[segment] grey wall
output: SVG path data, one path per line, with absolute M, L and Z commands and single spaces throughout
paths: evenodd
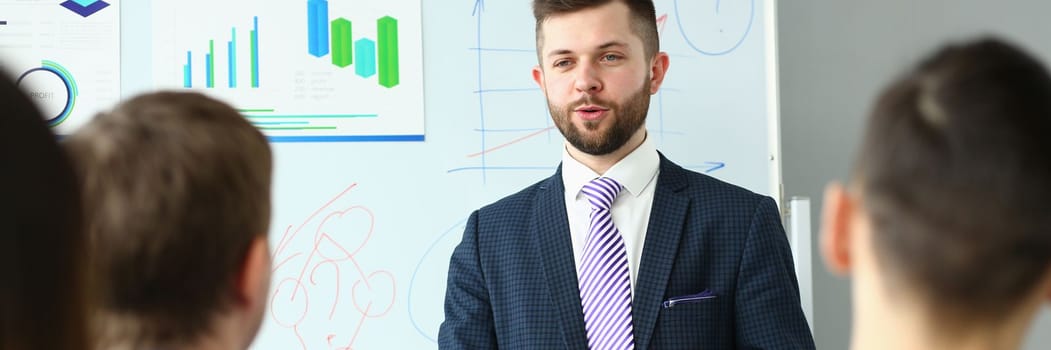
M 846 179 L 867 111 L 879 90 L 909 65 L 944 42 L 983 33 L 997 34 L 1024 46 L 1051 63 L 1051 22 L 1047 14 L 1051 13 L 1051 2 L 1036 0 L 979 1 L 975 0 L 783 0 L 778 3 L 778 37 L 779 43 L 783 179 L 785 196 L 809 196 L 812 201 L 812 226 L 818 230 L 823 187 L 829 181 Z M 848 347 L 851 321 L 849 281 L 828 274 L 818 256 L 814 258 L 815 339 L 819 349 L 844 349 Z M 1026 350 L 1051 348 L 1051 309 L 1045 308 L 1027 337 Z M 813 252 L 818 253 L 815 239 Z

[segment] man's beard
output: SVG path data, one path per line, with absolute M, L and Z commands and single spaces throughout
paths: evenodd
M 647 88 L 649 84 L 647 83 L 628 99 L 623 106 L 612 102 L 599 99 L 590 95 L 564 106 L 554 106 L 549 102 L 549 106 L 554 122 L 568 142 L 577 149 L 587 154 L 599 156 L 611 153 L 619 149 L 626 144 L 638 129 L 644 124 L 649 107 L 650 95 Z M 572 121 L 572 117 L 576 108 L 586 104 L 598 105 L 609 109 L 613 118 L 613 123 L 605 133 L 594 135 L 585 135 Z M 584 128 L 593 132 L 599 129 L 601 120 L 596 121 L 584 121 Z

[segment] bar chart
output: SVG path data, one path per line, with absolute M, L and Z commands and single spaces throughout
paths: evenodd
M 422 141 L 424 137 L 421 12 L 419 1 L 402 0 L 367 4 L 346 0 L 307 0 L 263 3 L 246 0 L 231 0 L 218 3 L 205 0 L 158 0 L 153 2 L 153 80 L 156 88 L 175 88 L 202 92 L 232 104 L 274 142 L 383 142 Z
M 252 20 L 252 27 L 248 35 L 249 44 L 245 48 L 249 56 L 249 74 L 241 79 L 246 79 L 250 87 L 259 88 L 259 21 L 257 15 Z M 229 39 L 226 43 L 226 88 L 238 88 L 238 63 L 237 56 L 238 42 L 237 27 L 231 27 Z M 216 88 L 215 66 L 217 58 L 215 50 L 215 39 L 209 39 L 206 46 L 208 50 L 200 57 L 204 67 L 200 80 L 203 80 L 206 88 Z M 186 50 L 186 60 L 182 67 L 184 88 L 194 88 L 194 75 L 193 62 L 195 56 L 193 50 Z
M 398 20 L 390 16 L 383 16 L 375 21 L 376 31 L 376 39 L 362 38 L 354 41 L 353 21 L 340 17 L 330 21 L 329 4 L 327 0 L 307 0 L 307 50 L 310 55 L 319 58 L 331 55 L 331 63 L 340 68 L 345 68 L 357 62 L 354 72 L 361 78 L 370 78 L 378 73 L 377 80 L 378 84 L 388 89 L 399 85 Z

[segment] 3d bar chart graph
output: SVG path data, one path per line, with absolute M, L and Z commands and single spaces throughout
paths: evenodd
M 357 62 L 354 73 L 363 78 L 370 78 L 378 72 L 378 84 L 384 87 L 392 88 L 400 84 L 398 32 L 398 20 L 390 16 L 384 16 L 376 20 L 376 41 L 365 38 L 352 42 L 352 21 L 342 17 L 337 18 L 329 22 L 329 3 L 325 0 L 308 0 L 307 5 L 307 31 L 308 53 L 316 57 L 325 57 L 331 53 L 332 64 L 341 68 L 345 68 Z

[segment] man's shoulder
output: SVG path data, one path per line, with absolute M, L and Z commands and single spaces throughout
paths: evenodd
M 692 199 L 696 199 L 704 202 L 721 205 L 738 202 L 754 206 L 756 202 L 768 197 L 754 192 L 741 186 L 730 183 L 706 174 L 683 168 L 664 158 L 662 165 L 662 174 L 667 174 L 671 177 L 681 177 L 686 184 L 683 193 Z
M 526 209 L 534 207 L 537 195 L 540 191 L 551 190 L 557 190 L 553 187 L 560 184 L 561 178 L 556 175 L 541 180 L 513 194 L 504 197 L 479 209 L 479 215 L 488 216 L 502 216 L 508 213 L 523 214 L 528 212 Z

